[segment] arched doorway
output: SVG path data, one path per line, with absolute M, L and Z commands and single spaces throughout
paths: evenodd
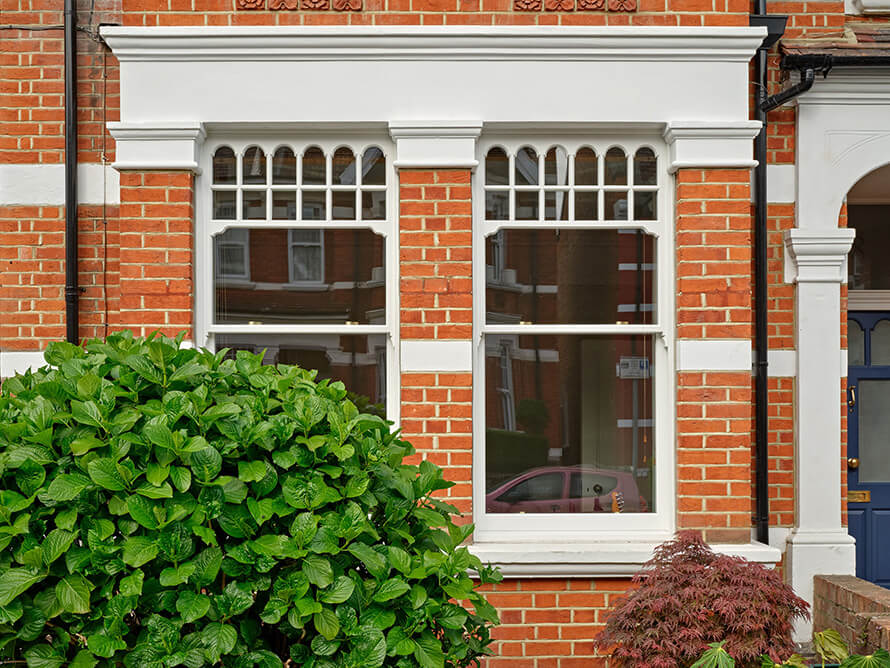
M 890 263 L 886 260 L 890 245 L 890 164 L 871 172 L 858 181 L 847 195 L 847 226 L 856 230 L 856 237 L 848 259 L 848 373 L 847 396 L 848 441 L 848 526 L 850 534 L 856 539 L 856 576 L 890 588 L 890 560 L 885 558 L 890 550 Z

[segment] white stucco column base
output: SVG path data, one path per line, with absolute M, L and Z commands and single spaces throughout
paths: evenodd
M 796 315 L 797 382 L 795 386 L 795 453 L 796 525 L 788 539 L 786 578 L 799 596 L 813 604 L 813 577 L 818 574 L 853 574 L 855 570 L 855 543 L 842 525 L 841 472 L 841 385 L 838 371 L 841 357 L 840 324 L 840 286 L 846 277 L 846 258 L 854 237 L 854 229 L 834 229 L 814 231 L 793 228 L 786 233 L 787 279 L 797 284 Z M 810 639 L 813 624 L 801 622 L 795 627 L 795 638 L 801 642 Z
M 786 560 L 785 565 L 786 579 L 797 595 L 805 599 L 812 605 L 814 598 L 814 576 L 824 574 L 855 575 L 855 541 L 844 528 L 833 531 L 808 531 L 797 528 L 787 538 Z M 812 620 L 797 621 L 794 628 L 794 641 L 799 642 L 809 642 L 812 638 Z

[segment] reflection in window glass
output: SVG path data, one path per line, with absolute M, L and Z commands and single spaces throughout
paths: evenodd
M 877 365 L 883 366 L 890 365 L 890 321 L 882 320 L 876 324 L 871 333 L 870 338 L 870 353 L 871 351 L 870 365 L 874 366 Z
M 657 220 L 656 201 L 656 197 L 657 193 L 653 191 L 636 191 L 634 194 L 634 220 Z
M 597 185 L 597 158 L 595 152 L 589 148 L 582 148 L 575 154 L 575 185 Z
M 539 324 L 652 324 L 655 320 L 655 239 L 639 230 L 623 234 L 617 230 L 521 230 L 504 230 L 486 238 L 486 256 L 489 264 L 498 256 L 502 264 L 498 271 L 499 280 L 489 281 L 486 292 L 487 324 L 504 324 L 524 322 Z
M 234 152 L 231 148 L 225 146 L 218 148 L 214 155 L 213 162 L 213 183 L 216 185 L 234 185 L 236 182 L 236 160 Z
M 544 163 L 545 171 L 545 185 L 554 185 L 563 186 L 567 185 L 568 179 L 568 157 L 565 149 L 558 147 L 552 147 L 546 154 Z
M 247 149 L 244 154 L 242 161 L 242 182 L 246 184 L 266 184 L 266 158 L 262 149 L 254 146 Z
M 314 147 L 310 147 L 304 152 L 302 160 L 302 183 L 305 185 L 324 185 L 326 182 L 326 163 L 324 154 L 320 148 Z
M 605 207 L 604 215 L 606 220 L 628 220 L 628 195 L 627 191 L 608 191 L 604 193 Z
M 636 513 L 653 511 L 653 338 L 640 335 L 604 336 L 582 335 L 485 335 L 485 405 L 486 423 L 485 450 L 486 510 L 490 513 Z M 506 341 L 511 347 L 511 373 L 515 403 L 515 430 L 505 426 L 503 404 L 502 346 Z
M 865 355 L 864 332 L 859 324 L 854 320 L 847 320 L 848 351 L 849 365 L 858 366 L 865 366 Z
M 273 159 L 273 173 L 272 184 L 295 184 L 297 172 L 296 167 L 296 158 L 292 150 L 288 147 L 281 147 L 276 150 Z
M 275 190 L 272 192 L 273 204 L 272 218 L 278 220 L 295 220 L 297 211 L 297 198 L 296 191 L 289 191 Z
M 242 191 L 242 218 L 249 220 L 261 220 L 266 219 L 266 190 L 252 191 Z
M 627 159 L 623 150 L 614 146 L 606 153 L 604 167 L 605 165 L 605 185 L 627 185 Z
M 335 151 L 332 162 L 332 181 L 333 185 L 356 185 L 355 158 L 351 150 L 345 147 L 341 147 Z
M 538 178 L 538 159 L 537 152 L 531 147 L 522 147 L 517 153 L 515 159 L 515 185 L 537 185 L 539 181 Z
M 653 186 L 657 184 L 657 161 L 653 150 L 647 147 L 643 147 L 637 151 L 634 160 L 634 186 Z
M 216 273 L 221 278 L 249 278 L 248 253 L 249 231 L 245 229 L 229 229 L 224 233 L 216 237 L 215 242 Z
M 229 191 L 213 191 L 213 218 L 217 220 L 236 220 L 236 192 L 233 190 Z
M 238 232 L 245 235 L 249 250 L 250 282 L 236 285 L 223 281 L 215 282 L 215 322 L 221 324 L 274 323 L 291 324 L 343 324 L 349 322 L 364 324 L 384 324 L 385 293 L 384 274 L 384 239 L 367 229 L 337 229 L 333 230 L 249 228 Z M 230 243 L 232 239 L 230 231 L 216 237 L 215 245 Z
M 851 205 L 847 206 L 849 226 L 855 228 L 856 234 L 848 260 L 848 284 L 850 290 L 890 290 L 890 271 L 887 271 L 886 249 L 890 248 L 890 205 Z
M 263 364 L 295 364 L 307 369 L 317 370 L 316 383 L 326 379 L 343 382 L 348 390 L 348 398 L 355 403 L 360 412 L 378 415 L 385 418 L 385 395 L 381 395 L 381 387 L 385 387 L 386 369 L 386 335 L 344 335 L 330 334 L 308 335 L 263 335 L 245 333 L 235 334 L 215 335 L 216 350 L 230 349 L 229 358 L 234 358 L 239 350 L 244 350 L 257 354 L 265 352 Z
M 538 220 L 539 216 L 539 195 L 538 191 L 515 191 L 515 216 L 517 220 Z
M 495 147 L 489 150 L 485 163 L 485 181 L 486 185 L 509 185 L 509 161 L 507 155 L 503 149 Z
M 346 191 L 333 191 L 332 196 L 332 217 L 336 220 L 352 220 L 356 219 L 356 194 L 355 190 L 348 190 Z
M 381 149 L 377 147 L 370 147 L 363 152 L 362 159 L 362 181 L 363 185 L 385 185 L 386 174 L 385 163 L 385 158 Z

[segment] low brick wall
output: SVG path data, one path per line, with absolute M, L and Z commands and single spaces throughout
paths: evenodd
M 814 580 L 814 631 L 820 631 L 830 628 L 837 630 L 848 644 L 852 652 L 870 653 L 879 647 L 890 650 L 890 590 L 886 589 L 852 576 L 816 576 Z

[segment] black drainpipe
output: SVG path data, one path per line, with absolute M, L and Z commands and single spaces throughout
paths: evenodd
M 754 233 L 754 312 L 755 438 L 755 524 L 757 541 L 765 544 L 769 542 L 768 417 L 768 280 L 767 269 L 768 246 L 767 145 L 767 113 L 811 88 L 815 77 L 815 70 L 811 68 L 801 69 L 801 82 L 774 96 L 768 96 L 768 50 L 783 36 L 787 16 L 766 15 L 766 0 L 756 0 L 756 13 L 750 16 L 750 25 L 767 27 L 768 34 L 757 51 L 755 65 L 756 120 L 761 121 L 762 127 L 755 141 L 755 187 L 754 196 L 755 210 Z
M 757 51 L 755 59 L 755 79 L 756 119 L 763 125 L 755 140 L 755 175 L 754 268 L 755 337 L 754 356 L 755 390 L 755 516 L 756 540 L 768 545 L 769 512 L 768 485 L 768 365 L 767 252 L 768 241 L 767 218 L 767 117 L 761 103 L 766 97 L 768 69 L 767 64 L 768 50 L 783 34 L 787 17 L 766 14 L 766 0 L 756 0 L 756 13 L 749 18 L 751 26 L 767 26 L 768 34 Z
M 77 267 L 78 252 L 77 235 L 77 122 L 76 38 L 77 22 L 75 0 L 64 0 L 64 62 L 65 148 L 65 268 L 66 278 L 65 293 L 66 315 L 66 337 L 69 342 L 77 344 L 79 340 L 78 272 Z

